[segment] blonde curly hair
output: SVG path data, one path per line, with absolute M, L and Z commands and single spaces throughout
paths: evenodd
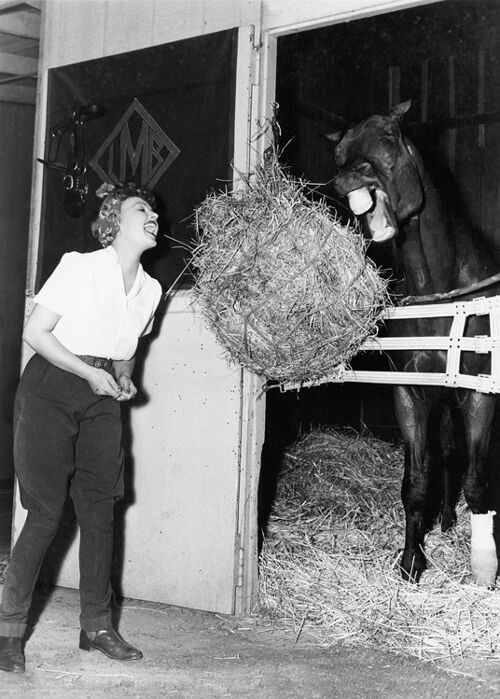
M 121 205 L 124 200 L 133 197 L 139 197 L 148 203 L 154 210 L 156 206 L 156 200 L 154 194 L 146 189 L 138 187 L 135 183 L 119 183 L 115 185 L 108 183 L 104 183 L 96 190 L 96 196 L 103 200 L 96 218 L 91 225 L 91 231 L 93 236 L 98 240 L 102 247 L 106 247 L 111 244 L 119 230 L 120 221 Z

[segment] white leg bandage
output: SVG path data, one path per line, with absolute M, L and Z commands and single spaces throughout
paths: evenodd
M 495 584 L 498 563 L 495 542 L 493 536 L 493 516 L 497 513 L 494 511 L 490 511 L 486 514 L 471 514 L 471 567 L 475 583 L 479 585 L 489 587 Z

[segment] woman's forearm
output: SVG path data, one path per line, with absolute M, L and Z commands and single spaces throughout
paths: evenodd
M 92 379 L 92 368 L 80 359 L 61 344 L 51 331 L 43 330 L 38 329 L 34 330 L 30 328 L 28 323 L 23 334 L 23 340 L 27 342 L 33 350 L 43 357 L 52 364 L 62 369 L 70 372 L 86 380 Z
M 135 364 L 135 356 L 128 360 L 114 360 L 113 365 L 115 378 L 118 380 L 122 377 L 127 376 L 125 377 L 131 378 Z

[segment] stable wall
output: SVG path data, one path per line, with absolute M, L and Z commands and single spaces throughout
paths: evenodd
M 46 18 L 43 62 L 47 68 L 92 59 L 231 28 L 253 24 L 263 30 L 283 33 L 358 18 L 367 15 L 423 4 L 432 0 L 315 0 L 308 2 L 301 0 L 45 0 L 44 7 Z
M 241 372 L 237 366 L 229 366 L 222 357 L 213 335 L 206 329 L 199 309 L 188 292 L 180 291 L 172 297 L 167 312 L 156 319 L 151 343 L 138 382 L 141 397 L 125 413 L 127 452 L 125 474 L 125 496 L 116 511 L 118 543 L 115 547 L 114 590 L 128 597 L 229 613 L 234 612 L 234 550 L 238 519 L 239 460 L 240 436 L 238 429 L 241 406 Z M 67 518 L 44 564 L 42 576 L 46 581 L 73 588 L 78 588 L 78 534 L 72 516 Z M 25 519 L 24 509 L 18 505 L 15 512 L 15 530 L 19 531 Z
M 21 337 L 25 294 L 25 278 L 29 228 L 29 205 L 30 200 L 34 121 L 35 110 L 32 105 L 0 101 L 0 260 L 0 473 L 0 481 L 13 479 L 12 439 L 12 418 L 13 404 L 20 368 Z

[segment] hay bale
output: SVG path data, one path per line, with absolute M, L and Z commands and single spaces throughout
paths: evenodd
M 286 453 L 277 495 L 261 557 L 260 609 L 262 614 L 281 621 L 323 646 L 374 646 L 421 659 L 445 662 L 448 667 L 456 660 L 471 659 L 500 660 L 500 595 L 472 584 L 469 560 L 470 524 L 468 511 L 463 500 L 459 503 L 457 527 L 445 535 L 436 528 L 426 538 L 426 553 L 429 566 L 418 585 L 404 582 L 399 573 L 398 562 L 404 542 L 404 515 L 400 497 L 403 455 L 401 449 L 377 440 L 335 430 L 314 431 Z
M 349 362 L 366 338 L 376 335 L 379 316 L 387 301 L 387 286 L 374 265 L 365 255 L 365 243 L 357 228 L 342 225 L 323 201 L 310 201 L 306 184 L 288 176 L 279 165 L 276 156 L 272 156 L 243 187 L 233 192 L 211 193 L 196 210 L 196 242 L 192 252 L 192 264 L 198 271 L 194 292 L 210 327 L 231 359 L 259 374 L 278 381 L 301 381 L 318 379 L 333 373 L 339 366 Z

